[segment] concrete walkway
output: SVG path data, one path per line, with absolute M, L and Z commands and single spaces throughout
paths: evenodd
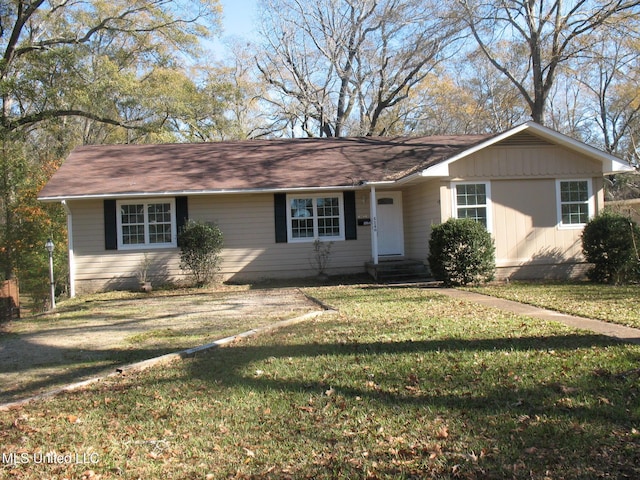
M 509 300 L 502 299 L 477 293 L 447 288 L 437 289 L 437 291 L 450 297 L 494 307 L 502 310 L 543 320 L 561 322 L 571 327 L 588 330 L 597 333 L 617 338 L 621 340 L 637 344 L 640 344 L 640 329 L 615 324 L 603 321 L 569 315 Z

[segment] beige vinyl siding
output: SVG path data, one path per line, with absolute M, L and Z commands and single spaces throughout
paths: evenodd
M 190 197 L 189 202 L 189 218 L 215 222 L 222 230 L 224 237 L 223 261 L 221 267 L 221 274 L 227 279 L 238 281 L 249 279 L 310 276 L 316 273 L 313 266 L 313 243 L 275 243 L 274 207 L 272 194 L 256 194 L 252 195 L 235 195 Z M 328 269 L 332 273 L 363 271 L 365 262 L 370 258 L 370 228 L 358 227 L 358 240 L 333 241 Z M 362 216 L 363 208 L 368 208 L 365 197 L 359 191 L 356 197 L 357 216 Z
M 555 179 L 544 179 L 533 178 L 529 179 L 491 180 L 491 200 L 493 224 L 492 233 L 496 249 L 496 278 L 564 278 L 568 275 L 578 275 L 584 272 L 584 260 L 581 250 L 581 240 L 582 228 L 558 228 L 558 222 Z M 443 221 L 453 216 L 450 183 L 441 185 Z M 598 182 L 593 181 L 594 190 L 598 188 Z
M 220 226 L 224 237 L 224 245 L 220 274 L 226 280 L 240 281 L 272 278 L 313 276 L 316 272 L 312 265 L 313 243 L 275 243 L 274 203 L 272 194 L 231 194 L 225 195 L 191 196 L 188 201 L 189 217 L 194 220 L 214 222 Z M 140 250 L 105 250 L 103 207 L 103 200 L 69 201 L 73 224 L 76 290 L 80 293 L 108 288 L 131 288 L 137 284 L 136 273 L 146 251 L 152 262 L 151 276 L 155 283 L 169 283 L 184 280 L 184 274 L 179 266 L 179 248 Z M 370 259 L 370 226 L 358 227 L 358 240 L 333 242 L 328 269 L 329 273 L 364 272 L 364 263 Z M 362 218 L 369 217 L 367 192 L 357 192 L 356 197 L 357 216 Z
M 584 259 L 582 255 L 581 228 L 559 228 L 556 179 L 590 179 L 595 203 L 595 211 L 591 214 L 597 214 L 604 207 L 604 197 L 601 164 L 584 158 L 566 149 L 556 146 L 538 146 L 534 148 L 524 146 L 491 147 L 452 164 L 450 168 L 451 181 L 441 182 L 441 211 L 443 222 L 452 215 L 452 182 L 458 181 L 471 182 L 490 182 L 493 225 L 492 232 L 496 248 L 497 277 L 549 278 L 577 274 L 584 271 Z
M 600 162 L 588 160 L 572 151 L 556 146 L 539 146 L 535 148 L 527 147 L 493 147 L 482 150 L 468 157 L 455 162 L 450 165 L 450 176 L 452 180 L 467 180 L 481 178 L 485 179 L 535 177 L 558 178 L 566 178 L 574 176 L 602 176 L 602 166 Z
M 496 247 L 496 260 L 498 266 L 528 264 L 550 264 L 565 261 L 582 261 L 580 236 L 582 229 L 558 229 L 556 189 L 555 180 L 551 179 L 533 180 L 492 181 L 492 194 L 494 229 L 494 236 Z
M 89 201 L 73 201 L 67 202 L 72 214 L 76 289 L 80 293 L 108 288 L 129 288 L 137 284 L 137 272 L 141 263 L 144 259 L 144 251 L 129 251 L 105 250 L 103 204 L 102 200 L 91 200 Z M 150 273 L 156 283 L 164 283 L 174 281 L 182 275 L 179 266 L 178 250 L 173 248 L 148 250 L 148 255 L 152 269 Z
M 405 212 L 404 222 L 405 234 L 405 247 L 407 259 L 408 258 L 426 261 L 428 254 L 428 243 L 431 233 L 431 227 L 432 225 L 441 223 L 441 219 L 439 189 L 439 181 L 435 180 L 426 183 L 416 185 L 406 189 L 403 193 L 403 197 Z

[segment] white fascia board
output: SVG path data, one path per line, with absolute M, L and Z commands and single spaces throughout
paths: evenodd
M 585 155 L 602 163 L 602 174 L 627 172 L 636 170 L 635 168 L 616 156 L 608 153 L 565 135 L 533 122 L 528 122 L 528 127 L 532 132 L 554 143 L 561 145 Z
M 448 177 L 450 172 L 449 166 L 452 160 L 431 166 L 421 172 L 420 175 L 423 177 L 433 177 L 431 178 L 440 177 Z
M 397 185 L 399 181 L 395 180 L 389 180 L 385 181 L 364 181 L 363 186 L 371 187 L 371 186 L 375 187 L 382 186 L 380 187 Z
M 466 150 L 443 162 L 422 170 L 421 175 L 425 177 L 444 177 L 448 176 L 450 164 L 481 150 L 487 148 L 521 132 L 528 130 L 534 134 L 543 138 L 554 144 L 563 146 L 602 163 L 602 170 L 603 174 L 635 171 L 634 167 L 615 156 L 543 126 L 534 122 L 526 122 L 490 139 Z
M 637 171 L 635 167 L 621 160 L 615 159 L 609 161 L 603 161 L 603 174 L 610 174 L 617 173 L 632 172 Z
M 456 155 L 445 161 L 422 170 L 421 176 L 426 177 L 445 177 L 449 176 L 449 165 L 454 162 L 501 141 L 502 140 L 522 131 L 528 127 L 528 124 L 523 124 L 508 131 L 487 140 Z
M 227 189 L 213 190 L 191 191 L 140 192 L 112 193 L 99 194 L 77 195 L 42 197 L 36 199 L 43 202 L 58 202 L 78 200 L 86 200 L 146 198 L 156 198 L 160 197 L 216 195 L 223 194 L 247 194 L 270 193 L 309 192 L 343 191 L 350 190 L 358 190 L 363 188 L 365 184 L 355 186 L 351 185 L 347 186 L 313 187 L 270 188 L 262 189 Z

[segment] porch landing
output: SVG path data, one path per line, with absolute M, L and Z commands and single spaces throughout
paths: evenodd
M 373 277 L 377 282 L 384 283 L 411 283 L 428 282 L 433 280 L 427 267 L 423 261 L 407 259 L 381 259 L 377 265 L 372 262 L 367 262 L 365 265 L 367 273 Z

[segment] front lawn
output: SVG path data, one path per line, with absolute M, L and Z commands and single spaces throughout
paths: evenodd
M 570 314 L 612 322 L 640 329 L 640 285 L 628 285 L 620 286 L 596 284 L 583 282 L 579 283 L 554 283 L 510 282 L 479 287 L 470 289 L 477 292 L 508 299 Z
M 281 289 L 264 291 L 243 286 L 216 286 L 207 288 L 155 291 L 150 294 L 123 292 L 113 292 L 84 296 L 60 302 L 56 312 L 21 319 L 0 325 L 0 403 L 18 400 L 64 385 L 114 371 L 119 366 L 194 347 L 285 319 L 296 317 L 319 308 L 295 289 Z
M 112 379 L 83 391 L 0 413 L 1 478 L 225 478 L 459 478 L 517 479 L 640 478 L 640 391 L 639 372 L 640 346 L 623 344 L 609 338 L 506 313 L 439 295 L 437 290 L 410 288 L 401 289 L 350 286 L 311 289 L 306 291 L 340 310 L 313 321 L 246 339 L 192 359 L 118 379 Z M 70 462 L 35 461 L 51 450 Z

